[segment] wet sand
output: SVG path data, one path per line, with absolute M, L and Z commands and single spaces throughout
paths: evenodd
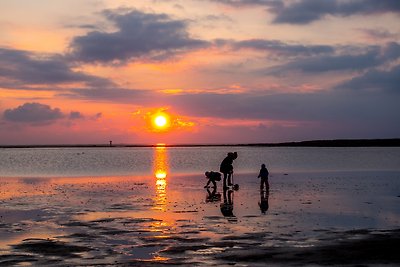
M 260 193 L 258 181 L 255 174 L 235 174 L 235 182 L 240 183 L 240 189 L 223 191 L 221 186 L 215 191 L 202 188 L 207 180 L 201 175 L 98 177 L 52 178 L 0 178 L 0 266 L 172 266 L 176 265 L 209 266 L 328 266 L 398 266 L 400 262 L 398 250 L 400 244 L 400 172 L 335 172 L 311 173 L 274 173 L 270 178 L 270 194 Z

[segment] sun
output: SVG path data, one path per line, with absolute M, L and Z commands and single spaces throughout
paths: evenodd
M 157 127 L 162 128 L 166 126 L 167 124 L 167 118 L 163 115 L 159 115 L 155 117 L 154 122 Z
M 166 133 L 171 131 L 173 127 L 174 123 L 174 117 L 169 113 L 164 110 L 162 110 L 158 109 L 158 110 L 148 112 L 145 117 L 144 117 L 147 124 L 148 130 L 149 131 L 155 133 Z
M 162 134 L 169 136 L 172 136 L 172 134 L 182 131 L 186 131 L 193 127 L 194 123 L 189 121 L 184 117 L 175 114 L 168 111 L 167 108 L 149 108 L 146 112 L 142 118 L 144 123 L 144 127 L 142 129 L 149 133 Z

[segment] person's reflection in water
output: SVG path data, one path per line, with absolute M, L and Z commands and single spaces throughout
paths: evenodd
M 218 202 L 221 201 L 221 193 L 217 192 L 217 188 L 215 186 L 211 192 L 207 187 L 207 190 L 206 203 L 214 202 Z
M 220 209 L 223 216 L 227 218 L 229 222 L 236 222 L 237 220 L 236 216 L 233 213 L 233 197 L 234 191 L 225 187 L 223 189 L 223 201 L 220 205 Z
M 265 190 L 260 189 L 260 202 L 258 204 L 262 213 L 263 214 L 264 214 L 268 211 L 269 207 L 269 188 Z

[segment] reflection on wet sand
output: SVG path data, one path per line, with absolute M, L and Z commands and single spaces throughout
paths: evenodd
M 233 213 L 234 203 L 234 191 L 231 189 L 226 188 L 228 187 L 224 187 L 223 192 L 223 201 L 224 202 L 220 203 L 220 209 L 223 216 L 227 218 L 229 222 L 237 222 L 237 218 L 236 217 Z
M 209 189 L 203 189 L 204 181 L 200 174 L 180 176 L 169 172 L 168 148 L 159 147 L 154 149 L 154 163 L 145 176 L 109 177 L 87 177 L 42 179 L 0 179 L 0 266 L 152 266 L 230 266 L 294 266 L 305 265 L 322 266 L 333 265 L 340 266 L 378 264 L 384 262 L 397 266 L 400 262 L 397 249 L 400 244 L 398 194 L 387 180 L 378 180 L 375 176 L 354 180 L 343 178 L 317 177 L 311 180 L 308 176 L 273 176 L 276 181 L 271 192 L 259 190 L 259 183 L 255 180 L 246 180 L 247 175 L 236 175 L 241 184 L 240 191 Z M 381 230 L 373 228 L 378 221 Z M 367 195 L 369 202 L 364 202 Z
M 156 186 L 155 209 L 163 211 L 166 211 L 167 197 L 167 185 L 168 163 L 168 158 L 167 154 L 166 147 L 162 145 L 157 145 L 154 150 L 154 165 L 153 169 L 154 171 L 154 175 L 156 179 Z
M 212 190 L 211 192 L 209 188 L 205 189 L 207 190 L 206 202 L 208 203 L 209 202 L 220 202 L 221 200 L 221 193 L 217 192 L 217 188 L 215 186 Z
M 269 188 L 265 190 L 260 190 L 260 202 L 258 204 L 262 213 L 264 214 L 268 211 L 269 207 Z

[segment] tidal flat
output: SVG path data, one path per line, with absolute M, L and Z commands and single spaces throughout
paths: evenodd
M 203 175 L 191 174 L 141 176 L 71 177 L 1 177 L 0 184 L 0 266 L 220 266 L 325 266 L 329 265 L 398 266 L 400 262 L 400 254 L 396 251 L 400 245 L 400 173 L 395 171 L 381 172 L 346 171 L 342 172 L 295 172 L 270 174 L 270 192 L 260 192 L 256 173 L 235 174 L 234 180 L 241 185 L 238 191 L 229 189 L 224 191 L 221 185 L 215 190 L 202 188 L 206 181 Z M 224 213 L 222 208 L 230 204 L 231 214 Z

